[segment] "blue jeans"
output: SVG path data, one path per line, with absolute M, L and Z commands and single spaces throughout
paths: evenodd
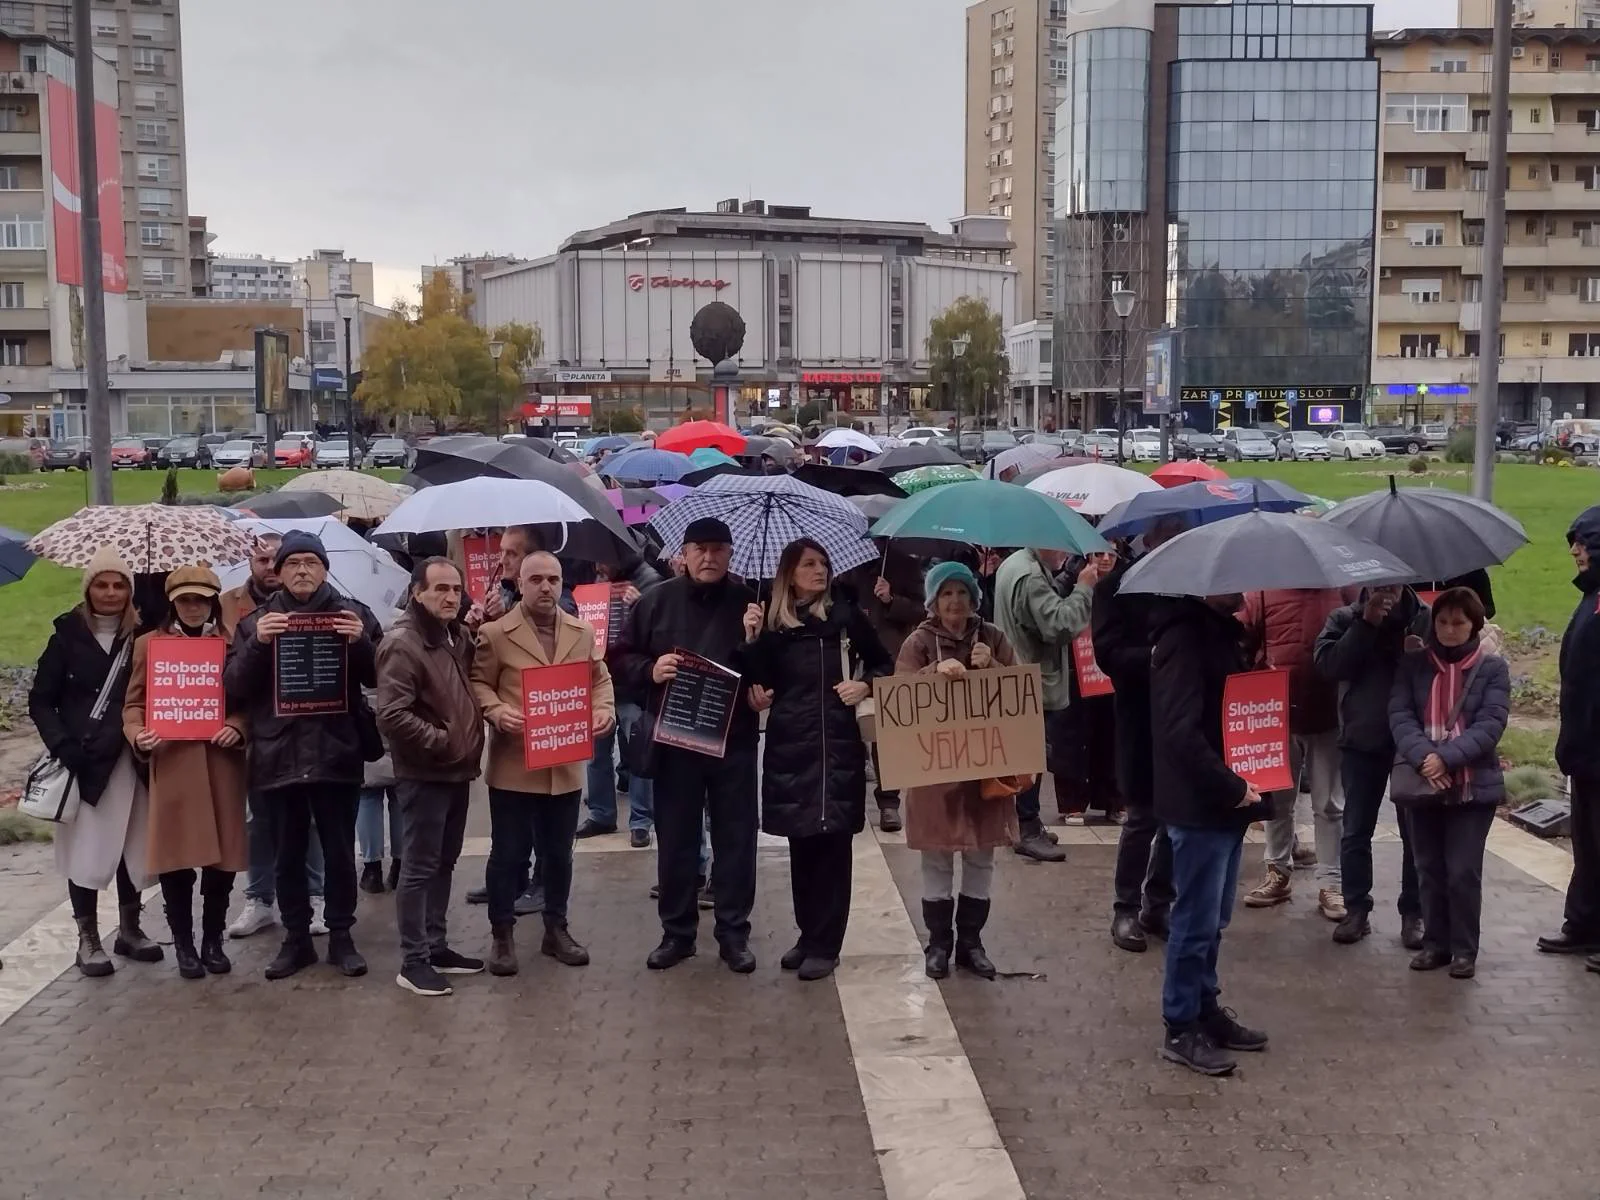
M 276 903 L 276 851 L 278 842 L 275 813 L 270 803 L 263 803 L 255 793 L 250 793 L 247 808 L 248 876 L 244 893 L 246 898 L 271 906 Z M 313 836 L 309 841 L 306 865 L 309 895 L 319 898 L 324 895 L 324 864 L 322 848 L 319 839 Z
M 1176 895 L 1171 908 L 1162 997 L 1163 1018 L 1170 1029 L 1194 1024 L 1203 1011 L 1215 1005 L 1219 991 L 1217 965 L 1223 931 L 1231 920 L 1245 829 L 1223 830 L 1168 826 L 1173 856 L 1173 879 Z
M 390 858 L 401 858 L 401 819 L 396 790 L 392 788 L 363 788 L 360 793 L 356 830 L 361 863 L 380 863 L 384 857 L 384 820 L 385 798 L 387 803 Z
M 626 762 L 628 732 L 641 717 L 639 705 L 624 703 L 617 706 L 616 721 L 611 732 L 595 740 L 593 756 L 587 770 L 587 808 L 589 819 L 597 825 L 616 826 L 618 817 L 618 806 L 614 767 L 614 761 L 619 748 Z M 631 775 L 629 783 L 629 829 L 651 831 L 654 815 L 652 781 Z

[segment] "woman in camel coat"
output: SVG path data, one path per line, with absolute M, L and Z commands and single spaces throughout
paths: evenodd
M 218 578 L 205 567 L 187 567 L 171 573 L 165 586 L 170 608 L 165 624 L 136 642 L 123 714 L 124 735 L 149 769 L 148 872 L 159 877 L 180 976 L 191 979 L 228 972 L 232 965 L 222 949 L 225 920 L 235 873 L 247 869 L 245 728 L 242 716 L 230 716 L 222 730 L 208 741 L 164 741 L 146 727 L 147 660 L 151 635 L 230 640 L 221 622 Z M 202 939 L 198 955 L 194 944 L 193 893 L 197 869 L 201 875 Z

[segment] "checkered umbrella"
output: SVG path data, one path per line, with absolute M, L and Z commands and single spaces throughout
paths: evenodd
M 726 475 L 714 478 L 658 511 L 649 521 L 669 550 L 678 548 L 690 523 L 707 516 L 725 521 L 733 536 L 732 572 L 753 580 L 772 579 L 782 552 L 790 542 L 806 536 L 818 542 L 827 552 L 835 576 L 878 557 L 879 553 L 866 535 L 867 522 L 861 511 L 842 498 L 784 475 L 760 476 Z

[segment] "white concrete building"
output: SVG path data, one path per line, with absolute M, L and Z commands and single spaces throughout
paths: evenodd
M 932 320 L 962 296 L 983 298 L 1007 326 L 1016 318 L 1017 271 L 1007 263 L 1002 221 L 966 217 L 947 235 L 919 223 L 813 218 L 809 209 L 726 202 L 717 213 L 653 211 L 571 237 L 554 255 L 481 278 L 478 320 L 490 328 L 511 320 L 538 325 L 544 336 L 544 354 L 529 374 L 533 395 L 587 395 L 599 402 L 630 405 L 659 420 L 712 406 L 711 363 L 696 356 L 689 334 L 695 312 L 715 299 L 733 306 L 746 323 L 736 407 L 739 414 L 813 400 L 881 422 L 927 404 L 928 335 Z
M 210 261 L 211 278 L 209 296 L 214 299 L 278 301 L 288 301 L 294 298 L 292 271 L 294 264 L 257 255 L 214 255 Z
M 1052 361 L 1053 321 L 1035 319 L 1006 329 L 1006 349 L 1010 372 L 1010 392 L 1005 418 L 1005 424 L 1038 429 L 1042 418 L 1048 412 L 1052 386 Z

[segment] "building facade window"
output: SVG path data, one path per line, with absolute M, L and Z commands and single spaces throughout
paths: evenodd
M 142 260 L 142 279 L 146 284 L 159 285 L 171 285 L 176 283 L 176 264 L 174 259 L 147 257 Z
M 149 247 L 160 247 L 170 244 L 171 237 L 169 227 L 162 223 L 140 222 L 140 241 L 142 246 Z
M 27 365 L 27 344 L 26 339 L 6 338 L 0 340 L 0 364 L 8 366 L 22 366 Z
M 1387 124 L 1411 125 L 1416 132 L 1457 132 L 1466 130 L 1468 120 L 1467 97 L 1463 94 L 1424 93 L 1420 94 L 1394 93 L 1385 98 L 1384 119 Z
M 0 284 L 0 308 L 9 309 L 20 309 L 25 307 L 25 290 L 22 282 L 5 282 Z
M 1442 281 L 1438 279 L 1427 279 L 1413 278 L 1402 280 L 1400 286 L 1401 294 L 1413 304 L 1439 303 L 1442 298 Z
M 1441 347 L 1439 334 L 1404 334 L 1400 339 L 1401 357 L 1434 357 L 1439 355 Z
M 1431 247 L 1444 245 L 1445 232 L 1443 224 L 1407 224 L 1406 229 L 1406 236 L 1409 243 L 1414 246 L 1424 246 Z
M 165 51 L 146 46 L 134 46 L 131 51 L 132 70 L 137 74 L 164 76 L 168 75 L 167 56 Z
M 175 211 L 175 198 L 172 190 L 163 188 L 140 188 L 137 193 L 140 213 L 160 215 L 172 215 Z
M 19 217 L 2 217 L 0 221 L 0 249 L 45 249 L 44 220 Z
M 173 159 L 165 155 L 138 155 L 137 160 L 137 171 L 139 179 L 157 182 L 170 182 L 173 178 Z
M 0 165 L 0 190 L 17 190 L 21 188 L 21 177 L 20 166 L 13 164 Z

